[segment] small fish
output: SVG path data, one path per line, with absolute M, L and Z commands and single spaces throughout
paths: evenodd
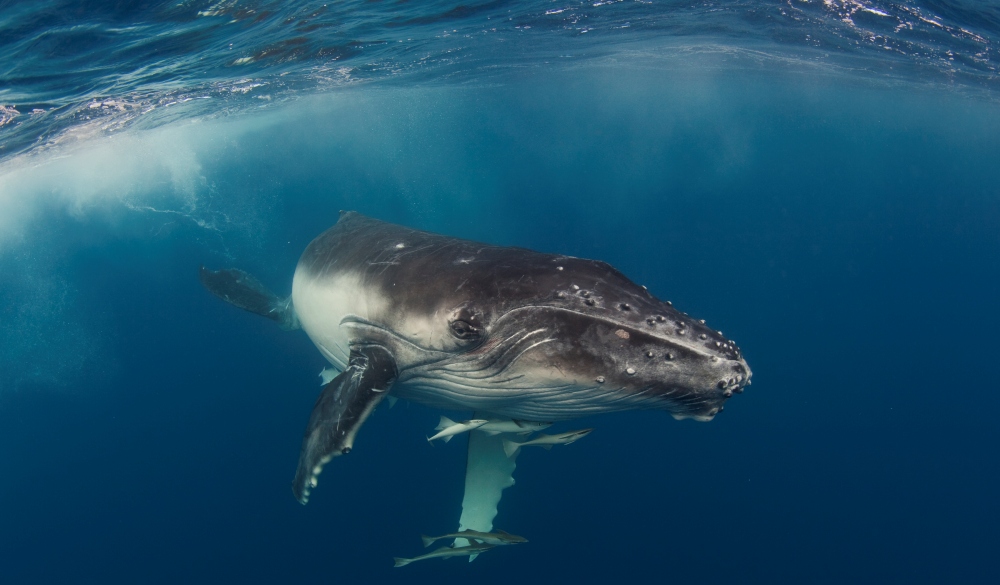
M 450 441 L 451 437 L 457 434 L 470 431 L 485 425 L 488 421 L 484 419 L 474 419 L 456 423 L 446 417 L 441 416 L 439 425 L 434 429 L 440 431 L 437 434 L 427 439 L 429 443 L 439 438 L 446 442 Z
M 487 423 L 475 430 L 491 435 L 495 435 L 501 433 L 512 433 L 527 434 L 547 428 L 553 424 L 552 422 L 535 422 L 510 419 L 494 419 L 487 422 Z
M 404 558 L 394 557 L 395 567 L 400 567 L 416 561 L 424 560 L 434 558 L 440 558 L 445 559 L 450 557 L 476 555 L 480 554 L 492 548 L 494 545 L 473 543 L 463 547 L 441 547 L 429 553 L 412 558 Z
M 333 368 L 325 368 L 320 372 L 319 376 L 321 379 L 321 386 L 325 386 L 329 384 L 340 372 Z
M 546 449 L 551 449 L 552 446 L 557 444 L 568 445 L 585 436 L 594 429 L 589 428 L 553 435 L 540 435 L 533 439 L 520 443 L 509 440 L 503 440 L 504 450 L 508 457 L 512 457 L 522 446 L 540 446 Z
M 498 529 L 494 532 L 485 533 L 467 529 L 460 532 L 451 533 L 435 537 L 421 536 L 424 546 L 428 547 L 437 540 L 452 538 L 464 538 L 471 543 L 475 540 L 477 540 L 484 544 L 495 545 L 509 545 L 529 542 L 523 537 L 514 535 Z

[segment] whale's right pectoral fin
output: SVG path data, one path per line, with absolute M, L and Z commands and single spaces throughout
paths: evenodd
M 382 346 L 366 346 L 352 349 L 348 367 L 325 386 L 312 411 L 302 443 L 297 471 L 292 486 L 295 497 L 301 504 L 306 504 L 311 489 L 317 485 L 317 478 L 323 467 L 332 458 L 351 451 L 356 433 L 372 411 L 387 394 L 397 375 L 395 361 L 390 353 Z

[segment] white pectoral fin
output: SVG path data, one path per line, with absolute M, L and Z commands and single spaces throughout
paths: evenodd
M 466 480 L 459 531 L 468 530 L 487 532 L 491 531 L 503 490 L 514 483 L 512 475 L 515 468 L 516 452 L 511 456 L 505 451 L 503 434 L 491 435 L 483 433 L 472 433 L 469 439 Z M 466 539 L 455 539 L 455 546 L 465 546 L 470 542 Z M 478 555 L 474 554 L 468 557 L 472 560 Z

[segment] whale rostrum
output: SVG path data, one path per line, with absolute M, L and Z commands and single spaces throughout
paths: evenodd
M 740 393 L 751 381 L 751 371 L 735 342 L 657 298 L 604 262 L 478 243 L 420 231 L 379 221 L 353 212 L 342 212 L 338 223 L 311 242 L 296 265 L 290 298 L 280 299 L 251 276 L 239 270 L 201 271 L 201 281 L 211 292 L 235 306 L 269 318 L 288 329 L 300 327 L 339 373 L 323 388 L 309 419 L 292 488 L 297 499 L 305 504 L 323 466 L 334 457 L 351 451 L 359 428 L 378 403 L 388 395 L 444 409 L 476 412 L 475 420 L 536 421 L 529 429 L 593 414 L 634 409 L 661 409 L 680 419 L 711 420 L 734 393 Z

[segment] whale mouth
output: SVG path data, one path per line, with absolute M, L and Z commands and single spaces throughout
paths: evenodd
M 743 392 L 746 386 L 751 384 L 752 375 L 745 361 L 742 361 L 733 369 L 737 371 L 731 378 L 724 378 L 718 382 L 718 387 L 726 398 L 730 397 L 733 394 L 739 394 Z
M 449 359 L 455 355 L 454 353 L 428 348 L 408 339 L 396 331 L 378 323 L 354 314 L 348 314 L 341 319 L 340 326 L 346 329 L 356 331 L 358 339 L 369 339 L 392 349 L 401 370 L 424 366 Z
M 343 327 L 364 330 L 368 338 L 382 337 L 381 344 L 393 347 L 394 352 L 402 354 L 396 356 L 401 368 L 399 382 L 405 382 L 408 377 L 405 373 L 419 370 L 425 374 L 446 376 L 450 374 L 468 380 L 475 380 L 493 384 L 501 384 L 519 379 L 524 374 L 515 374 L 507 377 L 503 376 L 519 358 L 538 347 L 557 340 L 548 334 L 549 329 L 544 327 L 532 329 L 522 328 L 505 335 L 492 335 L 482 344 L 463 351 L 449 352 L 427 348 L 404 337 L 393 329 L 356 315 L 347 315 L 340 321 Z
M 749 384 L 750 371 L 741 355 L 733 359 L 712 352 L 712 343 L 693 336 L 679 338 L 657 329 L 647 330 L 639 324 L 621 322 L 612 315 L 594 314 L 564 307 L 541 304 L 513 308 L 491 322 L 481 344 L 456 351 L 432 350 L 384 325 L 353 314 L 342 318 L 341 326 L 355 330 L 358 336 L 391 348 L 400 370 L 394 395 L 433 407 L 480 410 L 525 420 L 564 420 L 590 414 L 636 409 L 665 410 L 675 417 L 708 421 L 721 411 L 724 402 Z M 649 368 L 657 361 L 668 363 L 672 377 L 662 378 Z M 653 359 L 644 347 L 655 350 Z

